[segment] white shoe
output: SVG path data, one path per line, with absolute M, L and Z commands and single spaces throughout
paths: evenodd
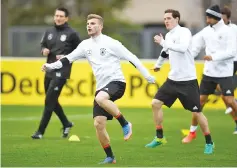
M 225 114 L 228 114 L 232 112 L 233 111 L 231 107 L 228 107 L 225 112 Z

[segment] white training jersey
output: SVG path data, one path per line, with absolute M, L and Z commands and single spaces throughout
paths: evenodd
M 96 79 L 96 91 L 102 88 L 112 81 L 117 81 L 126 82 L 121 68 L 120 61 L 122 59 L 128 60 L 135 65 L 137 69 L 141 72 L 144 77 L 146 78 L 150 76 L 150 74 L 146 68 L 142 64 L 138 58 L 128 50 L 118 41 L 110 37 L 103 34 L 100 34 L 99 36 L 83 40 L 73 52 L 65 56 L 69 61 L 71 63 L 81 58 L 85 57 L 89 62 L 92 68 L 94 75 Z
M 234 58 L 237 54 L 236 49 L 237 44 L 236 41 L 236 36 L 233 36 L 233 32 L 231 28 L 226 25 L 222 19 L 218 23 L 212 26 L 207 26 L 193 37 L 193 40 L 192 53 L 194 57 L 199 53 L 202 48 L 205 48 L 205 52 L 207 56 L 208 55 L 212 57 L 212 61 L 205 61 L 204 70 L 203 74 L 207 76 L 214 77 L 226 77 L 233 76 L 233 64 Z
M 233 33 L 235 37 L 236 35 L 236 41 L 237 39 L 237 25 L 230 22 L 228 25 L 232 30 L 233 28 Z M 237 61 L 237 53 L 234 59 L 234 61 Z M 236 45 L 236 47 L 237 47 L 237 46 Z
M 163 47 L 162 51 L 164 51 L 169 54 L 170 70 L 169 75 L 168 73 L 168 78 L 174 81 L 187 81 L 197 79 L 196 75 L 196 71 L 194 59 L 192 55 L 191 54 L 191 47 L 192 35 L 189 29 L 177 25 L 177 26 L 168 32 L 165 37 L 165 40 L 161 42 L 162 47 Z M 160 55 L 155 66 L 156 67 L 160 68 L 161 65 L 164 60 Z

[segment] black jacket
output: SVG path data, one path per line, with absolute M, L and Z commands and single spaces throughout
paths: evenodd
M 46 30 L 41 42 L 41 53 L 44 48 L 46 48 L 50 50 L 50 52 L 47 58 L 47 63 L 52 63 L 56 61 L 57 61 L 56 55 L 66 55 L 72 52 L 78 45 L 81 41 L 77 33 L 66 23 L 64 25 L 56 26 L 56 25 L 53 27 Z M 58 70 L 52 72 L 48 72 L 47 71 L 46 76 L 50 78 L 61 78 L 66 79 L 70 78 L 70 76 L 72 64 L 69 65 L 64 67 Z

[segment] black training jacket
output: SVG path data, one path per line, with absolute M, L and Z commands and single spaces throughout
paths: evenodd
M 68 23 L 63 24 L 65 25 L 61 25 L 59 26 L 55 25 L 54 27 L 50 28 L 45 32 L 43 37 L 41 41 L 41 53 L 44 48 L 46 48 L 50 50 L 50 52 L 47 58 L 47 63 L 52 63 L 56 61 L 57 61 L 56 55 L 66 55 L 72 52 L 78 45 L 81 41 L 76 31 L 75 31 L 70 27 L 69 27 Z M 46 72 L 46 77 L 53 78 L 59 78 L 66 79 L 70 78 L 70 76 L 72 64 L 70 64 L 58 70 L 51 72 Z

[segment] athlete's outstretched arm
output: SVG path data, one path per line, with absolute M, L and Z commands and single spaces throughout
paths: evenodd
M 150 83 L 155 83 L 155 80 L 153 76 L 151 76 L 151 75 L 139 59 L 125 47 L 118 41 L 116 41 L 113 47 L 114 53 L 116 53 L 117 56 L 121 58 L 127 60 L 133 64 L 147 80 Z
M 85 52 L 83 48 L 83 42 L 81 42 L 77 47 L 77 48 L 70 53 L 71 54 L 66 55 L 59 60 L 53 63 L 49 64 L 47 63 L 43 65 L 42 70 L 43 71 L 50 71 L 55 69 L 59 69 L 66 65 L 67 65 L 81 58 L 85 57 Z

